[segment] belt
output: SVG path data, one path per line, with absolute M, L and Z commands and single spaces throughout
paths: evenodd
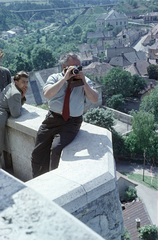
M 62 117 L 62 114 L 54 112 L 50 110 L 51 113 Z M 71 117 L 70 115 L 69 119 L 73 118 Z

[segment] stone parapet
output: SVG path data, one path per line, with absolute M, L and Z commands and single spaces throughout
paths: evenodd
M 123 229 L 123 223 L 122 212 L 117 189 L 115 163 L 113 156 L 113 151 L 112 147 L 111 134 L 107 129 L 99 127 L 83 122 L 80 130 L 77 136 L 71 144 L 64 148 L 60 161 L 59 168 L 42 175 L 32 180 L 31 155 L 33 149 L 38 128 L 45 117 L 47 111 L 42 109 L 25 104 L 20 117 L 16 119 L 9 118 L 7 122 L 5 141 L 5 151 L 11 154 L 14 175 L 18 178 L 26 182 L 25 185 L 37 192 L 50 202 L 54 202 L 58 205 L 63 208 L 89 226 L 107 240 L 120 240 Z
M 65 148 L 61 157 L 59 168 L 52 171 L 27 182 L 26 185 L 35 190 L 46 198 L 56 203 L 75 216 L 106 239 L 111 240 L 113 239 L 120 240 L 123 229 L 123 225 L 122 212 L 116 184 L 115 169 L 115 164 L 113 156 L 113 152 L 111 138 L 111 133 L 106 129 L 92 125 L 84 122 L 79 133 L 73 142 Z
M 112 113 L 113 111 L 114 117 L 115 118 L 123 122 L 128 124 L 132 124 L 132 122 L 133 116 L 130 115 L 119 111 L 108 107 L 103 107 L 103 108 L 111 111 Z
M 9 174 L 2 170 L 0 170 L 0 239 L 15 240 L 45 240 L 43 239 L 52 240 L 103 240 L 103 238 L 89 228 L 87 226 L 60 207 L 57 204 L 46 199 L 35 191 L 28 187 L 23 183 Z

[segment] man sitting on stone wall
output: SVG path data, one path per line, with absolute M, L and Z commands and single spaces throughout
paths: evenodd
M 38 131 L 36 140 L 35 147 L 32 154 L 32 161 L 33 177 L 36 177 L 44 173 L 54 169 L 58 167 L 59 162 L 62 150 L 66 146 L 73 141 L 79 130 L 82 122 L 82 116 L 84 108 L 84 100 L 85 94 L 89 100 L 94 103 L 98 103 L 98 93 L 93 89 L 93 85 L 90 79 L 84 76 L 81 65 L 81 61 L 78 55 L 72 53 L 68 53 L 62 58 L 62 62 L 63 72 L 50 75 L 44 87 L 44 96 L 48 99 L 49 107 L 49 111 L 45 119 L 40 127 Z
M 2 155 L 3 149 L 4 137 L 5 125 L 7 120 L 10 115 L 15 118 L 19 117 L 21 114 L 21 108 L 24 103 L 26 100 L 25 95 L 27 91 L 28 87 L 28 81 L 29 75 L 28 73 L 24 71 L 19 71 L 21 72 L 16 73 L 14 77 L 14 82 L 13 82 L 6 86 L 0 94 L 0 158 Z
M 2 91 L 7 85 L 11 83 L 11 76 L 10 71 L 6 68 L 0 66 L 0 92 L 2 92 Z M 0 62 L 1 64 L 1 60 L 4 55 L 3 51 L 2 50 L 1 48 L 0 50 Z

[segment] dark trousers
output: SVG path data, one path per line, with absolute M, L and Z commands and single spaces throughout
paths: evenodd
M 32 153 L 32 163 L 33 177 L 36 177 L 51 170 L 55 169 L 58 167 L 61 154 L 63 148 L 73 141 L 79 130 L 82 122 L 82 116 L 77 117 L 73 117 L 69 118 L 66 122 L 62 117 L 62 116 L 57 114 L 50 111 L 49 111 L 45 119 L 40 127 L 38 131 L 36 140 L 35 147 Z

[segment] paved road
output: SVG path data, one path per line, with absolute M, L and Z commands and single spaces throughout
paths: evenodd
M 136 187 L 137 191 L 137 194 L 145 205 L 148 213 L 151 219 L 152 223 L 158 226 L 158 191 L 155 190 L 147 187 L 142 184 L 138 183 L 137 182 L 138 186 Z M 132 173 L 143 174 L 143 165 L 141 164 L 131 163 L 119 161 L 116 161 L 116 170 L 119 172 L 127 172 Z M 148 176 L 158 177 L 158 167 L 153 167 L 149 165 L 147 165 L 145 171 L 145 175 Z

